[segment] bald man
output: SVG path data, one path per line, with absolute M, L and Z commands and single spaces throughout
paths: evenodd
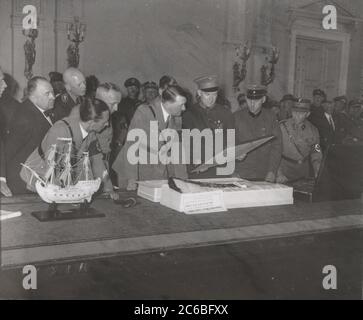
M 46 112 L 53 108 L 54 102 L 54 91 L 49 81 L 42 77 L 35 77 L 30 79 L 27 86 L 28 98 L 16 110 L 9 126 L 9 132 L 6 141 L 6 147 L 5 151 L 6 161 L 6 177 L 9 188 L 15 194 L 28 193 L 25 183 L 20 177 L 21 163 L 24 163 L 33 150 L 39 146 L 45 135 L 52 125 L 52 121 Z
M 54 107 L 52 117 L 53 122 L 60 120 L 70 115 L 71 111 L 75 106 L 79 104 L 80 98 L 84 96 L 86 91 L 86 81 L 84 76 L 81 71 L 75 68 L 68 68 L 63 74 L 63 79 L 66 92 L 62 94 L 57 97 L 54 103 Z

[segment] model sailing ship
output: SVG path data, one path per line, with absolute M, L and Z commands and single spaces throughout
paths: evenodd
M 35 188 L 41 199 L 48 203 L 78 203 L 91 202 L 92 196 L 99 189 L 101 182 L 101 178 L 93 179 L 90 170 L 90 164 L 88 152 L 83 152 L 82 156 L 76 163 L 72 164 L 72 138 L 58 138 L 56 142 L 65 144 L 64 152 L 57 148 L 57 144 L 53 144 L 43 157 L 46 164 L 46 169 L 44 175 L 42 176 L 36 172 L 36 168 L 32 168 L 30 163 L 21 164 L 29 170 L 32 175 L 30 181 L 35 178 Z M 74 177 L 76 173 L 79 177 Z M 80 167 L 80 170 L 76 170 Z

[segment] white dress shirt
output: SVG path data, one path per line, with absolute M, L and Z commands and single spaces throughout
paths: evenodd
M 335 126 L 332 115 L 328 113 L 325 112 L 325 114 L 324 112 L 325 116 L 329 123 L 332 127 L 335 132 Z
M 34 104 L 36 107 L 43 115 L 50 124 L 52 126 L 53 124 L 51 119 L 49 118 L 51 117 L 49 117 L 44 114 L 45 110 L 41 109 L 41 108 Z

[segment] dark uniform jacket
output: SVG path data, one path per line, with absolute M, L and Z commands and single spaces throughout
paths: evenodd
M 10 123 L 13 116 L 16 110 L 19 106 L 20 104 L 16 99 L 9 95 L 4 92 L 4 93 L 0 98 L 0 125 L 2 129 L 0 133 L 6 135 L 8 132 Z
M 197 103 L 189 107 L 182 115 L 182 127 L 189 130 L 196 129 L 201 131 L 207 128 L 213 129 L 213 135 L 215 129 L 223 129 L 223 149 L 232 146 L 227 146 L 227 129 L 235 129 L 234 120 L 233 115 L 228 107 L 223 105 L 217 104 L 212 108 L 208 109 L 201 107 L 199 103 Z M 210 178 L 223 177 L 221 176 L 217 176 L 216 167 L 211 168 L 207 171 L 199 173 L 194 173 L 190 172 L 199 164 L 193 164 L 193 144 L 191 140 L 190 147 L 190 153 L 191 165 L 188 166 L 188 174 L 190 178 Z M 201 158 L 202 164 L 210 159 L 206 159 L 204 139 L 203 138 L 201 145 Z M 213 153 L 218 150 L 213 149 Z
M 21 168 L 21 163 L 25 162 L 27 158 L 32 152 L 41 142 L 51 125 L 44 116 L 30 100 L 25 100 L 17 109 L 9 127 L 9 133 L 6 140 L 6 159 L 7 181 L 10 190 L 14 193 L 23 193 L 27 192 L 26 186 L 19 176 Z
M 150 139 L 154 139 L 156 138 L 150 137 L 150 121 L 158 121 L 158 136 L 161 131 L 167 128 L 167 123 L 165 122 L 162 110 L 160 97 L 157 97 L 150 105 L 144 104 L 138 107 L 131 121 L 129 128 L 129 132 L 134 129 L 141 129 L 146 133 L 147 139 L 146 145 L 139 145 L 137 149 L 139 150 L 142 148 L 147 154 L 148 164 L 131 164 L 128 159 L 127 155 L 129 150 L 136 143 L 133 141 L 126 141 L 124 145 L 114 161 L 112 168 L 117 174 L 118 178 L 118 186 L 121 188 L 125 188 L 130 180 L 142 181 L 149 180 L 160 180 L 172 177 L 187 178 L 186 166 L 180 162 L 177 164 L 172 164 L 166 165 L 160 162 L 153 164 L 150 163 L 150 153 L 157 154 L 158 152 L 165 143 L 162 141 L 156 141 L 157 147 L 150 146 Z M 172 117 L 172 124 L 168 128 L 176 130 L 181 130 L 181 117 Z
M 142 103 L 140 100 L 136 99 L 132 99 L 129 97 L 124 97 L 119 103 L 117 112 L 121 115 L 125 117 L 127 122 L 127 125 L 129 125 L 134 114 L 139 105 Z
M 333 118 L 336 128 L 335 139 L 335 143 L 339 144 L 344 143 L 344 142 L 347 138 L 351 136 L 351 131 L 353 127 L 353 122 L 349 115 L 344 112 L 334 113 Z
M 333 127 L 332 127 L 326 117 L 324 112 L 319 112 L 309 117 L 309 121 L 318 129 L 320 138 L 320 144 L 321 146 L 323 151 L 331 144 L 336 142 L 337 138 L 336 137 L 337 133 L 338 125 L 339 122 L 337 121 L 335 116 L 333 114 L 333 120 L 335 128 L 334 130 Z
M 280 122 L 280 126 L 282 134 L 282 141 L 283 145 L 282 154 L 282 158 L 279 169 L 278 175 L 286 177 L 290 181 L 297 180 L 303 178 L 308 178 L 310 174 L 310 162 L 314 169 L 314 173 L 317 173 L 322 160 L 322 155 L 319 143 L 320 140 L 318 130 L 307 119 L 303 123 L 299 125 L 295 123 L 294 119 L 290 118 L 291 119 L 284 120 Z
M 79 103 L 75 101 L 72 98 L 67 91 L 64 93 L 57 96 L 54 102 L 54 107 L 50 116 L 51 116 L 53 123 L 57 122 L 57 121 L 69 116 L 71 112 L 71 110 Z
M 266 136 L 272 135 L 276 138 L 267 143 L 250 152 L 242 162 L 236 161 L 236 171 L 240 176 L 242 178 L 254 180 L 264 180 L 268 172 L 272 172 L 276 175 L 281 159 L 282 147 L 281 132 L 279 124 L 274 113 L 269 109 L 262 108 L 261 112 L 257 116 L 253 116 L 248 109 L 239 111 L 235 113 L 236 139 L 238 144 L 240 144 L 250 140 L 254 140 Z

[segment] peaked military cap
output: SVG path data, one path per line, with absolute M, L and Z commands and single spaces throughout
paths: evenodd
M 305 99 L 300 98 L 295 101 L 293 106 L 292 109 L 293 111 L 306 112 L 310 112 L 311 102 L 310 100 L 306 99 Z
M 247 88 L 247 93 L 246 95 L 248 99 L 256 100 L 260 99 L 266 95 L 267 93 L 267 89 L 265 86 L 261 85 L 249 85 Z
M 143 86 L 144 89 L 153 89 L 158 90 L 158 86 L 155 82 L 151 81 L 148 81 L 144 83 Z
M 349 102 L 349 107 L 355 107 L 359 106 L 359 107 L 363 106 L 363 104 L 362 100 L 356 99 L 352 100 Z
M 296 101 L 297 99 L 291 94 L 287 94 L 283 96 L 281 100 L 281 102 L 288 101 Z
M 63 82 L 63 75 L 61 73 L 54 71 L 50 72 L 49 73 L 50 82 L 59 82 L 57 81 Z
M 197 85 L 199 90 L 201 90 L 207 92 L 215 92 L 219 89 L 217 81 L 217 76 L 213 75 L 208 75 L 210 76 L 203 76 L 195 79 L 194 81 Z
M 320 89 L 314 89 L 313 92 L 313 96 L 318 95 L 323 96 L 321 97 L 326 97 L 326 95 L 324 91 Z
M 348 101 L 347 97 L 343 95 L 342 96 L 338 96 L 334 98 L 334 101 L 338 102 L 336 101 L 341 101 L 345 103 L 349 102 Z
M 131 86 L 135 86 L 139 88 L 141 87 L 141 84 L 139 80 L 135 78 L 131 78 L 127 79 L 124 83 L 124 85 L 126 88 Z

